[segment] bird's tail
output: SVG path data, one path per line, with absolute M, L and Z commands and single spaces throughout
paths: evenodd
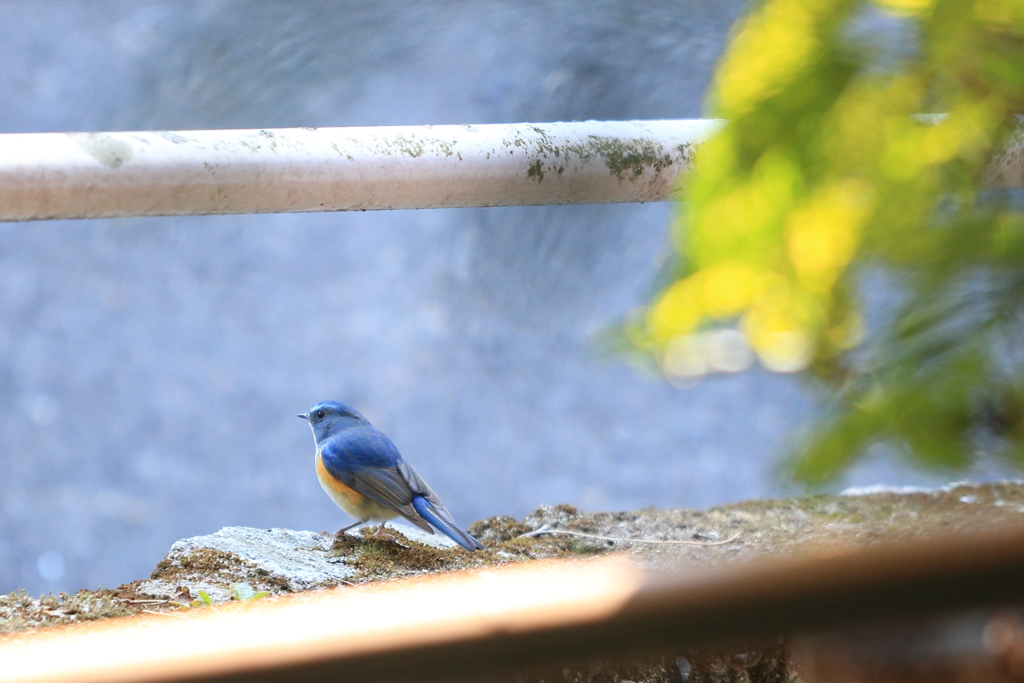
M 431 524 L 467 551 L 473 551 L 483 549 L 483 545 L 477 540 L 459 528 L 451 521 L 445 518 L 449 515 L 440 514 L 426 498 L 417 495 L 412 498 L 412 505 L 417 512 Z

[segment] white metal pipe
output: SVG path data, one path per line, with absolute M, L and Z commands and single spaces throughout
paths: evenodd
M 666 120 L 652 121 L 297 129 L 143 132 L 0 134 L 0 221 L 164 215 L 292 212 L 662 201 L 671 199 L 677 175 L 692 163 L 697 146 L 721 125 L 715 120 Z M 1019 133 L 987 169 L 984 180 L 989 187 L 1024 188 L 1024 137 Z
M 344 128 L 152 132 L 0 134 L 0 221 L 162 215 L 254 213 L 661 201 L 670 199 L 676 177 L 691 162 L 695 148 L 720 124 L 710 120 L 653 121 Z

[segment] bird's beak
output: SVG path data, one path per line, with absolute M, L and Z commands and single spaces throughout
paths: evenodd
M 298 414 L 297 417 L 308 421 L 309 419 L 309 414 L 307 413 L 305 414 Z

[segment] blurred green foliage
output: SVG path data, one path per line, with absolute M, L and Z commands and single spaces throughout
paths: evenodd
M 679 257 L 671 281 L 624 329 L 632 344 L 648 352 L 670 378 L 746 369 L 755 358 L 772 371 L 809 373 L 831 388 L 832 410 L 805 435 L 791 464 L 796 477 L 808 483 L 829 480 L 874 442 L 896 443 L 925 465 L 964 467 L 981 446 L 1021 461 L 1024 445 L 1024 219 L 987 168 L 1010 142 L 1024 110 L 1024 0 L 764 0 L 738 25 L 711 88 L 710 114 L 726 120 L 720 132 L 701 148 L 695 170 L 684 179 L 684 196 L 674 227 L 674 245 Z M 901 307 L 865 342 L 857 280 L 876 267 L 897 275 Z M 894 51 L 871 39 L 877 26 L 897 26 L 908 44 Z

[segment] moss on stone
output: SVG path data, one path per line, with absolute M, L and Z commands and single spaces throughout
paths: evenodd
M 49 594 L 34 598 L 19 590 L 5 595 L 0 595 L 0 634 L 127 615 L 133 613 L 113 591 L 102 589 L 95 591 L 82 590 L 73 595 L 62 593 L 57 595 Z

